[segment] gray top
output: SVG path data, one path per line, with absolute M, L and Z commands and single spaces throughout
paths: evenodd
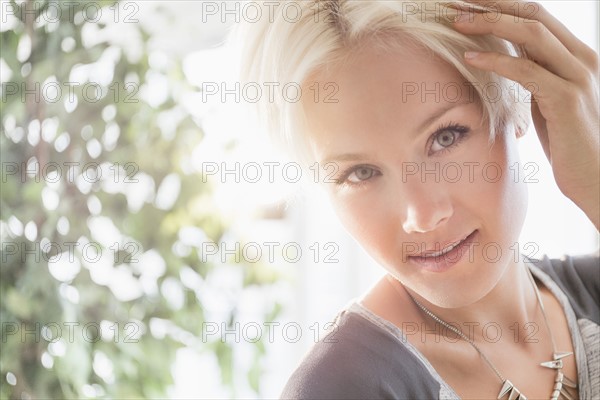
M 443 380 L 421 352 L 410 343 L 401 329 L 370 311 L 355 299 L 338 313 L 335 320 L 336 330 L 330 332 L 311 347 L 284 387 L 281 398 L 287 399 L 460 399 L 453 389 Z M 565 311 L 573 343 L 578 373 L 578 387 L 580 399 L 600 399 L 600 260 L 597 252 L 593 255 L 549 259 L 546 255 L 541 259 L 525 259 L 533 275 L 545 285 L 557 298 Z

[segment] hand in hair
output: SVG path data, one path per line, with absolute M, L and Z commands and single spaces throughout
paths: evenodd
M 465 60 L 471 66 L 496 73 L 519 83 L 531 92 L 531 112 L 536 131 L 547 158 L 550 162 L 556 182 L 562 193 L 578 205 L 598 228 L 599 224 L 600 190 L 600 151 L 598 54 L 581 41 L 538 3 L 515 1 L 471 1 L 478 4 L 490 7 L 491 15 L 464 11 L 458 14 L 466 17 L 455 22 L 455 28 L 460 32 L 471 35 L 491 34 L 512 42 L 524 51 L 520 58 L 494 52 L 476 53 L 465 52 Z

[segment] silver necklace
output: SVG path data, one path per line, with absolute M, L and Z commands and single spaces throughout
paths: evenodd
M 557 352 L 553 335 L 549 325 L 541 297 L 530 270 L 526 267 L 529 278 L 533 286 L 551 341 L 553 350 L 553 360 L 540 363 L 541 366 L 556 370 L 555 384 L 550 399 L 553 400 L 558 400 L 561 395 L 563 399 L 571 400 L 575 400 L 572 394 L 567 391 L 567 388 L 577 389 L 576 383 L 564 375 L 562 371 L 563 365 L 562 359 L 573 354 L 572 352 Z M 455 333 L 464 340 L 471 344 L 502 382 L 502 386 L 496 399 L 501 399 L 508 395 L 508 400 L 527 400 L 527 398 L 516 388 L 512 382 L 504 377 L 487 357 L 472 340 L 465 335 L 458 329 L 442 320 L 434 314 L 413 297 L 410 292 L 406 291 L 418 307 L 433 319 Z

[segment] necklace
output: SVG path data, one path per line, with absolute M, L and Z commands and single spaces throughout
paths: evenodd
M 576 383 L 564 375 L 562 371 L 563 365 L 562 359 L 573 354 L 572 352 L 557 352 L 553 335 L 549 325 L 542 300 L 538 289 L 530 270 L 526 267 L 529 278 L 533 286 L 542 315 L 551 340 L 553 351 L 553 360 L 540 363 L 541 366 L 556 370 L 555 384 L 550 399 L 553 400 L 558 400 L 560 396 L 568 400 L 575 400 L 572 394 L 567 391 L 567 388 L 577 389 Z M 487 357 L 472 340 L 465 335 L 458 329 L 442 320 L 434 314 L 412 296 L 410 292 L 406 291 L 418 307 L 430 317 L 455 333 L 464 340 L 471 344 L 474 348 L 495 373 L 503 384 L 496 399 L 501 399 L 508 394 L 508 400 L 527 400 L 527 398 L 516 388 L 512 382 L 504 377 Z

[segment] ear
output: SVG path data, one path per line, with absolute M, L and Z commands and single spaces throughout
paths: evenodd
M 517 139 L 522 138 L 526 133 L 526 131 L 527 129 L 523 127 L 515 127 L 515 135 Z

